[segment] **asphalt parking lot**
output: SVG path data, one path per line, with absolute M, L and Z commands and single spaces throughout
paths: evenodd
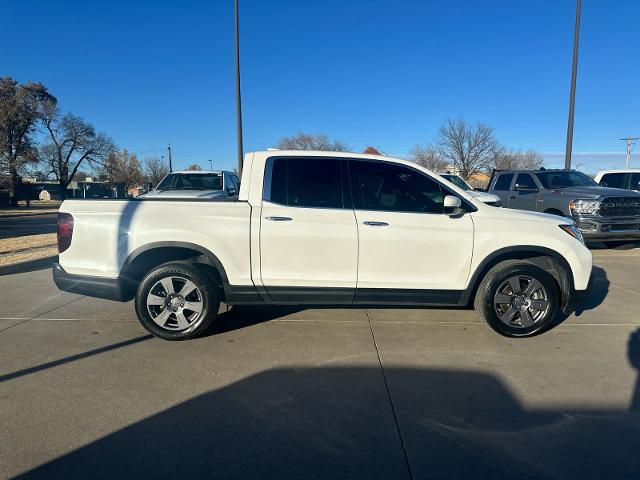
M 472 310 L 406 309 L 304 309 L 238 308 L 223 312 L 215 328 L 204 338 L 175 344 L 153 338 L 138 324 L 131 306 L 56 291 L 48 269 L 0 277 L 0 477 L 97 478 L 202 476 L 225 478 L 636 478 L 640 469 L 640 248 L 628 250 L 594 250 L 596 280 L 592 297 L 583 309 L 548 332 L 528 340 L 502 338 L 478 320 Z

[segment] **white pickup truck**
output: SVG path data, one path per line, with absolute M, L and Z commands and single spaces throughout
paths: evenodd
M 566 217 L 491 207 L 435 174 L 409 161 L 380 156 L 331 152 L 271 151 L 246 154 L 238 198 L 231 201 L 204 199 L 67 200 L 60 206 L 58 234 L 59 262 L 53 269 L 54 281 L 61 290 L 123 301 L 135 298 L 135 308 L 142 325 L 154 335 L 169 340 L 189 339 L 203 332 L 215 320 L 220 304 L 376 305 L 466 306 L 472 304 L 493 329 L 506 336 L 529 337 L 551 326 L 558 311 L 569 313 L 575 303 L 588 292 L 593 259 L 574 223 Z

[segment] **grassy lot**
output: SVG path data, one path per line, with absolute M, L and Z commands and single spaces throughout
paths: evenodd
M 57 255 L 56 234 L 51 234 L 45 234 L 24 236 L 4 239 L 0 239 L 0 266 L 10 265 L 21 262 L 29 261 L 41 258 Z

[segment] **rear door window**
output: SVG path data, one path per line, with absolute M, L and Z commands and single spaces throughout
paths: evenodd
M 270 158 L 267 167 L 267 175 L 271 175 L 265 182 L 265 195 L 264 199 L 278 204 L 296 207 L 325 208 L 343 208 L 341 160 L 333 158 L 305 157 Z

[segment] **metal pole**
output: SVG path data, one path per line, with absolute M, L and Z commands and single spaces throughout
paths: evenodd
M 632 143 L 630 139 L 627 139 L 626 148 L 626 167 L 628 170 L 629 166 L 630 160 L 631 147 Z
M 577 0 L 574 36 L 573 58 L 571 84 L 569 113 L 566 144 L 565 165 L 565 169 L 570 169 L 571 167 L 574 120 L 575 92 L 577 72 L 579 38 L 581 6 L 581 0 Z
M 235 39 L 235 67 L 236 95 L 237 125 L 237 152 L 238 156 L 237 160 L 238 164 L 237 168 L 239 177 L 241 178 L 243 163 L 243 149 L 242 126 L 241 96 L 240 83 L 240 62 L 239 39 L 239 19 L 238 0 L 234 0 Z
M 210 170 L 214 170 L 212 168 L 212 161 L 213 163 L 212 159 L 207 160 L 209 161 L 210 165 Z
M 168 147 L 168 154 L 169 166 L 170 174 L 172 171 L 172 156 L 171 149 L 171 145 L 169 142 Z

